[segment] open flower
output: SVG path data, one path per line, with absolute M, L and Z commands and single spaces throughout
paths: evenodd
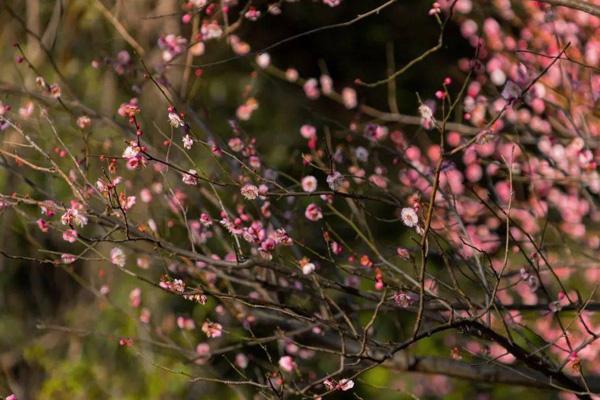
M 67 209 L 65 213 L 61 217 L 61 223 L 64 225 L 76 225 L 80 227 L 85 226 L 88 222 L 87 218 L 80 209 L 82 208 L 79 204 L 73 203 L 71 208 Z
M 434 118 L 432 109 L 428 106 L 424 104 L 421 104 L 418 110 L 420 114 L 421 118 L 421 125 L 426 129 L 432 129 L 435 123 L 435 119 Z
M 259 193 L 259 188 L 256 186 L 251 184 L 247 184 L 242 187 L 240 191 L 243 197 L 249 200 L 254 200 L 258 197 Z
M 183 147 L 188 150 L 190 150 L 191 149 L 194 142 L 194 141 L 190 136 L 186 134 L 183 138 L 182 140 L 183 142 Z
M 292 372 L 294 369 L 296 365 L 292 357 L 287 355 L 282 357 L 279 360 L 279 365 L 283 371 L 287 372 Z
M 118 247 L 116 247 L 111 250 L 110 255 L 110 259 L 112 264 L 116 265 L 122 268 L 123 267 L 125 266 L 126 258 L 126 257 L 122 249 Z
M 176 113 L 174 112 L 170 112 L 168 115 L 169 122 L 172 127 L 174 128 L 183 127 L 184 125 L 184 123 L 180 116 Z
M 307 207 L 305 211 L 305 217 L 311 221 L 315 222 L 323 218 L 323 216 L 321 208 L 317 205 L 313 203 L 312 203 L 307 206 Z
M 418 216 L 416 212 L 413 208 L 409 207 L 401 209 L 401 218 L 403 222 L 406 226 L 411 227 L 411 228 L 417 226 L 418 222 Z
M 339 388 L 343 391 L 347 391 L 352 389 L 354 387 L 354 383 L 353 380 L 344 378 L 345 379 L 341 379 L 338 384 Z
M 65 253 L 64 252 L 61 256 L 61 262 L 64 264 L 70 264 L 76 261 L 76 256 L 71 254 Z
M 316 267 L 314 263 L 310 262 L 308 258 L 304 258 L 299 261 L 299 264 L 304 275 L 309 275 L 315 271 Z
M 318 183 L 316 178 L 313 176 L 309 175 L 309 176 L 304 177 L 301 182 L 302 187 L 303 191 L 310 193 L 314 192 L 317 188 Z
M 205 321 L 203 324 L 201 329 L 205 333 L 207 337 L 212 338 L 216 338 L 222 336 L 222 326 L 221 324 L 209 321 Z
M 345 179 L 341 173 L 337 171 L 333 171 L 332 173 L 327 176 L 326 180 L 331 190 L 334 191 L 338 190 L 344 183 Z
M 64 232 L 62 236 L 64 240 L 70 243 L 74 243 L 77 239 L 78 235 L 76 231 L 72 229 L 69 229 Z
M 183 183 L 194 186 L 198 184 L 197 172 L 193 169 L 191 169 L 187 171 L 189 172 L 183 174 L 182 179 Z

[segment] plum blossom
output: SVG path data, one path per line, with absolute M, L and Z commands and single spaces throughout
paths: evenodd
M 65 213 L 61 217 L 61 223 L 64 225 L 68 225 L 70 226 L 75 225 L 80 227 L 84 227 L 88 222 L 88 218 L 84 214 L 82 210 L 82 206 L 78 203 L 73 201 L 71 204 L 71 208 L 67 209 Z
M 240 152 L 244 149 L 244 145 L 243 141 L 239 138 L 235 137 L 236 138 L 232 138 L 228 141 L 228 145 L 231 150 L 235 152 Z
M 398 291 L 394 293 L 393 298 L 395 303 L 401 307 L 406 308 L 411 306 L 415 303 L 417 299 L 416 296 L 408 292 L 404 291 Z
M 303 191 L 310 193 L 314 192 L 317 188 L 318 183 L 316 178 L 314 176 L 310 175 L 306 176 L 302 179 L 301 184 Z
M 124 267 L 126 262 L 126 258 L 125 254 L 121 248 L 117 247 L 111 249 L 110 256 L 111 263 L 118 266 L 122 268 Z
M 220 38 L 223 34 L 223 30 L 221 26 L 220 26 L 218 22 L 213 20 L 214 21 L 204 22 L 201 28 L 201 33 L 203 40 L 207 40 Z
M 57 204 L 53 201 L 49 200 L 45 200 L 39 204 L 40 209 L 42 214 L 47 216 L 48 217 L 53 217 L 56 213 L 57 208 L 58 208 Z
M 196 364 L 201 364 L 199 365 L 206 363 L 210 357 L 211 350 L 209 344 L 207 343 L 199 343 L 196 347 L 195 351 L 198 357 L 196 361 Z
M 332 191 L 336 191 L 341 188 L 345 181 L 345 179 L 343 175 L 338 171 L 334 171 L 328 175 L 326 179 L 327 182 L 329 187 Z
M 251 184 L 247 184 L 242 187 L 240 191 L 243 197 L 249 200 L 254 200 L 258 197 L 259 193 L 259 188 L 256 186 Z
M 209 214 L 206 213 L 202 213 L 199 220 L 200 220 L 200 222 L 204 227 L 208 227 L 212 226 L 213 222 L 213 221 Z
M 178 327 L 183 330 L 188 330 L 190 331 L 195 329 L 195 323 L 193 319 L 191 318 L 187 318 L 182 316 L 178 316 L 176 320 L 177 324 Z
M 198 176 L 196 170 L 192 169 L 191 169 L 186 172 L 182 174 L 182 182 L 188 185 L 195 186 L 198 184 Z
M 142 298 L 141 299 L 142 292 L 140 288 L 133 288 L 129 294 L 130 307 L 134 308 L 138 308 L 141 304 Z
M 316 132 L 316 128 L 312 125 L 308 124 L 304 124 L 300 129 L 300 133 L 303 138 L 308 139 L 312 139 L 316 137 L 317 133 Z
M 246 18 L 251 21 L 256 21 L 261 16 L 261 12 L 254 7 L 249 7 L 249 8 L 244 15 L 245 17 Z
M 263 69 L 267 68 L 270 64 L 271 60 L 270 55 L 267 53 L 262 53 L 256 57 L 256 62 L 259 67 Z
M 49 230 L 49 226 L 47 222 L 43 219 L 39 218 L 36 222 L 38 226 L 38 227 L 43 233 L 47 233 Z
M 512 80 L 508 80 L 505 85 L 501 93 L 501 97 L 507 101 L 509 102 L 513 102 L 521 96 L 522 91 L 519 85 L 513 81 Z
M 310 78 L 304 83 L 303 87 L 306 97 L 312 100 L 315 100 L 320 97 L 320 93 L 317 80 L 314 78 Z
M 419 221 L 418 216 L 414 208 L 408 207 L 407 208 L 403 208 L 401 211 L 401 218 L 403 223 L 407 226 L 412 228 L 416 226 L 417 226 L 418 222 Z
M 91 125 L 91 121 L 90 117 L 89 117 L 85 115 L 78 117 L 78 118 L 76 122 L 77 126 L 81 129 L 85 129 L 90 127 Z
M 301 268 L 304 275 L 309 275 L 313 272 L 315 271 L 316 267 L 314 263 L 310 262 L 307 258 L 304 258 L 299 261 L 299 264 Z
M 339 3 L 340 5 L 342 0 L 323 0 L 323 3 L 331 7 L 335 7 L 339 5 Z
M 318 205 L 312 203 L 307 206 L 307 207 L 305 211 L 305 217 L 311 221 L 315 222 L 323 218 L 323 215 L 321 209 Z
M 354 386 L 354 382 L 350 379 L 344 378 L 337 382 L 332 379 L 326 379 L 323 383 L 328 390 L 339 390 L 346 391 L 351 390 Z
M 77 240 L 78 236 L 77 232 L 76 231 L 72 229 L 69 229 L 65 231 L 62 236 L 64 240 L 70 243 L 74 243 Z
M 169 122 L 172 127 L 174 128 L 183 127 L 185 124 L 181 117 L 178 114 L 174 112 L 170 112 L 168 115 Z
M 71 264 L 76 261 L 76 256 L 71 254 L 65 253 L 64 252 L 61 256 L 61 262 L 64 264 Z
M 357 105 L 357 96 L 356 92 L 353 88 L 347 87 L 342 90 L 342 98 L 344 106 L 348 109 L 352 109 L 356 107 Z
M 339 387 L 342 391 L 346 391 L 351 390 L 354 386 L 355 385 L 353 380 L 344 378 L 339 381 Z
M 238 368 L 245 369 L 247 368 L 249 364 L 248 357 L 242 353 L 237 353 L 235 359 L 235 363 Z
M 436 15 L 441 13 L 441 7 L 439 3 L 438 2 L 434 2 L 432 5 L 431 9 L 427 13 L 431 16 Z
M 286 74 L 286 79 L 291 82 L 295 82 L 298 80 L 299 76 L 299 74 L 297 70 L 293 68 L 288 68 L 286 71 L 285 76 Z
M 189 150 L 192 148 L 194 141 L 190 136 L 186 134 L 183 138 L 182 140 L 183 142 L 183 147 L 188 150 Z
M 122 155 L 123 158 L 127 160 L 127 167 L 130 171 L 146 165 L 146 159 L 143 157 L 142 148 L 133 141 L 126 147 Z
M 258 101 L 252 97 L 247 99 L 245 103 L 239 106 L 236 112 L 236 115 L 240 120 L 245 121 L 249 120 L 254 112 L 258 109 L 259 105 Z
M 323 93 L 326 94 L 330 94 L 333 90 L 333 82 L 332 78 L 328 75 L 324 74 L 320 76 L 319 81 Z
M 433 128 L 435 124 L 435 120 L 434 118 L 432 109 L 428 106 L 424 104 L 421 104 L 418 110 L 421 117 L 421 124 L 424 128 L 429 130 Z
M 207 337 L 212 338 L 218 338 L 218 337 L 222 336 L 223 329 L 221 324 L 209 321 L 205 321 L 202 326 L 201 329 L 205 334 Z
M 296 365 L 292 357 L 288 355 L 287 355 L 280 358 L 278 363 L 282 370 L 286 372 L 292 372 L 296 366 Z
M 165 62 L 169 62 L 184 51 L 187 41 L 185 38 L 171 34 L 158 38 L 158 47 L 163 50 L 162 57 Z
M 176 279 L 170 280 L 167 276 L 163 276 L 160 281 L 159 286 L 164 289 L 172 292 L 178 294 L 183 294 L 185 290 L 186 285 L 185 284 L 181 279 Z

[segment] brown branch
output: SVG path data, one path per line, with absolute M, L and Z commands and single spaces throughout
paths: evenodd
M 426 356 L 421 357 L 417 356 L 411 356 L 405 353 L 400 353 L 386 364 L 389 368 L 402 371 L 413 372 L 427 374 L 441 374 L 446 376 L 455 378 L 494 384 L 502 384 L 551 389 L 556 389 L 549 378 L 537 371 L 531 370 L 526 371 L 510 366 L 505 367 L 499 364 L 485 363 L 469 363 L 465 361 Z M 590 390 L 594 392 L 600 391 L 600 377 L 588 377 L 588 384 L 590 384 Z
M 537 0 L 542 3 L 546 3 L 555 6 L 560 6 L 569 8 L 584 12 L 597 17 L 600 17 L 600 6 L 595 5 L 583 0 Z

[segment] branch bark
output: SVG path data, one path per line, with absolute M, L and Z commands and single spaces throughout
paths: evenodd
M 550 4 L 554 6 L 560 6 L 582 11 L 591 15 L 598 17 L 600 17 L 600 6 L 595 5 L 583 0 L 538 0 L 539 2 L 544 3 Z
M 402 352 L 397 354 L 393 359 L 386 363 L 386 366 L 396 370 L 428 374 L 438 374 L 455 378 L 492 384 L 501 384 L 514 385 L 544 389 L 557 390 L 552 384 L 552 380 L 543 374 L 537 371 L 509 366 L 504 367 L 498 364 L 487 363 L 471 364 L 464 361 L 429 356 L 415 357 Z M 592 392 L 600 392 L 600 378 L 588 376 L 586 379 Z

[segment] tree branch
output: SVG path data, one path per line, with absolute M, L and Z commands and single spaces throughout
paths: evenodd
M 582 0 L 538 0 L 539 2 L 544 3 L 550 4 L 554 6 L 560 6 L 582 11 L 591 15 L 598 17 L 600 17 L 600 7 Z

